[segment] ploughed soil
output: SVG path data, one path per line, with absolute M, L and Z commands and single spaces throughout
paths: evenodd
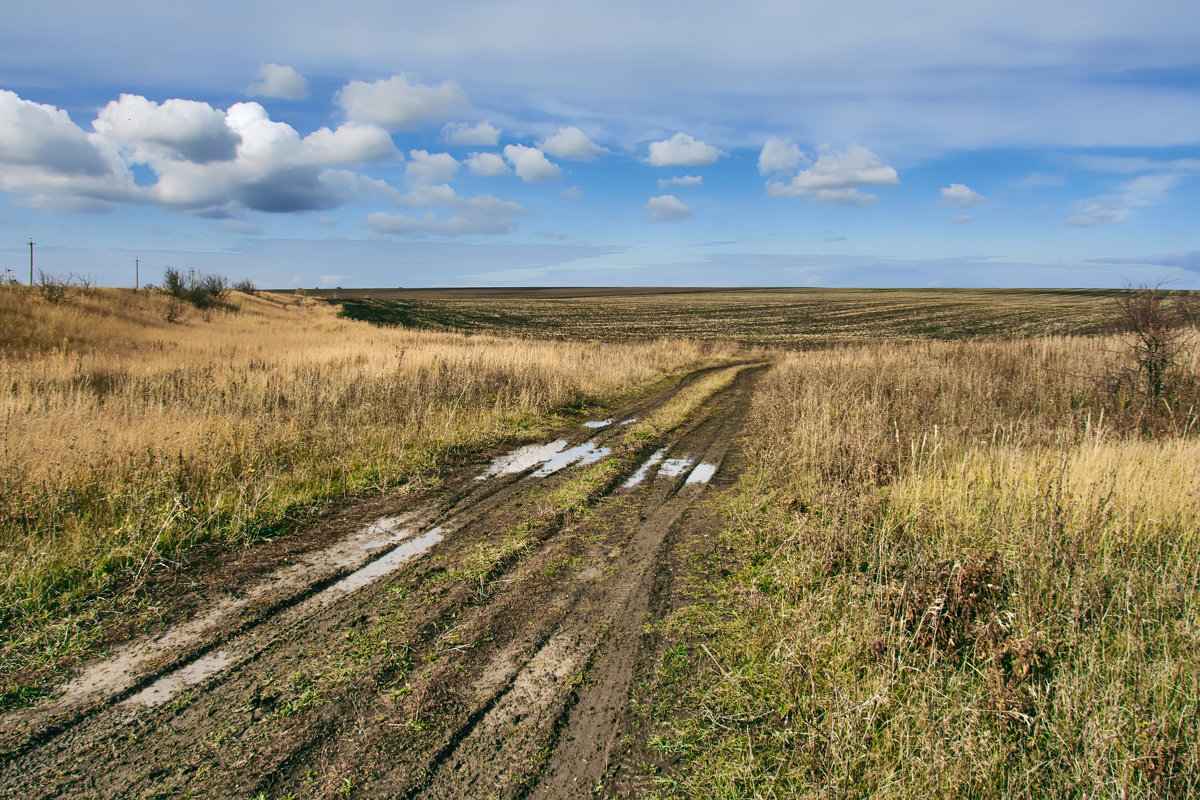
M 160 630 L 140 632 L 31 707 L 0 716 L 0 797 L 637 797 L 651 791 L 657 770 L 669 768 L 647 743 L 650 728 L 645 699 L 663 649 L 653 624 L 685 602 L 690 557 L 712 541 L 719 523 L 703 503 L 708 494 L 737 477 L 738 436 L 761 365 L 746 365 L 729 387 L 712 396 L 682 426 L 660 437 L 630 437 L 634 424 L 709 372 L 699 371 L 588 424 L 565 430 L 555 441 L 470 465 L 432 491 L 406 493 L 349 506 L 314 528 L 243 554 L 223 554 L 182 572 L 169 587 L 180 599 Z

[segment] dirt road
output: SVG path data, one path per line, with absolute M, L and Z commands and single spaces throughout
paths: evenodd
M 431 494 L 371 501 L 352 509 L 271 561 L 260 557 L 252 568 L 213 570 L 238 578 L 194 603 L 186 618 L 122 647 L 36 706 L 0 717 L 0 796 L 15 797 L 490 797 L 637 796 L 646 786 L 634 760 L 645 744 L 630 692 L 659 656 L 647 626 L 668 611 L 686 567 L 673 545 L 697 525 L 695 506 L 713 484 L 733 480 L 729 458 L 762 365 L 742 365 L 727 371 L 703 370 L 544 445 L 532 445 L 463 471 Z M 702 399 L 682 424 L 666 423 L 690 397 Z

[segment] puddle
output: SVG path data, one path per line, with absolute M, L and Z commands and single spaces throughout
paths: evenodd
M 236 663 L 242 663 L 267 646 L 270 637 L 264 640 L 254 630 L 230 640 L 218 651 L 202 657 L 162 677 L 141 691 L 125 700 L 125 704 L 153 707 L 166 702 L 183 689 L 202 682 Z M 301 618 L 317 608 L 326 606 L 390 573 L 443 539 L 447 529 L 436 527 L 421 535 L 402 542 L 390 552 L 371 562 L 301 603 L 289 612 L 293 618 Z M 373 550 L 384 545 L 387 538 L 404 538 L 412 534 L 406 529 L 397 531 L 402 518 L 385 518 L 364 529 L 356 538 L 366 537 Z
M 623 484 L 623 488 L 630 488 L 642 482 L 650 470 L 662 460 L 668 449 L 664 447 L 654 452 L 645 463 L 643 463 L 635 473 Z
M 701 463 L 691 473 L 685 481 L 686 484 L 704 484 L 708 482 L 715 473 L 717 466 L 713 464 Z
M 608 418 L 608 419 L 596 421 L 590 421 L 583 423 L 583 426 L 589 428 L 601 428 L 609 426 L 614 422 L 614 418 Z
M 670 477 L 675 477 L 681 475 L 689 469 L 695 461 L 691 458 L 673 458 L 664 461 L 658 471 L 658 475 L 664 475 Z
M 621 425 L 628 425 L 636 422 L 638 417 L 631 417 L 631 418 L 624 420 L 619 423 Z
M 342 595 L 363 588 L 377 579 L 394 571 L 402 564 L 425 551 L 444 538 L 444 529 L 440 526 L 434 528 L 422 535 L 404 542 L 382 557 L 370 563 L 327 588 L 319 595 L 322 599 L 322 604 L 327 604 L 337 599 Z
M 224 650 L 218 650 L 217 652 L 207 655 L 165 676 L 131 697 L 125 702 L 150 707 L 164 703 L 186 686 L 198 684 L 233 663 L 235 657 Z
M 412 531 L 401 527 L 406 518 L 402 517 L 381 518 L 354 536 L 353 540 L 358 549 L 368 551 L 378 549 L 399 541 L 412 535 Z
M 522 472 L 538 464 L 548 461 L 567 446 L 567 442 L 562 439 L 548 444 L 540 445 L 533 444 L 524 446 L 505 455 L 495 458 L 486 472 L 475 477 L 480 481 L 493 477 Z
M 612 449 L 605 447 L 598 447 L 589 442 L 558 453 L 552 457 L 540 468 L 532 473 L 535 477 L 546 477 L 572 464 L 587 464 L 592 463 L 609 454 Z

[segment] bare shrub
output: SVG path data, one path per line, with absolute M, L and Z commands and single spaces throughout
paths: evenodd
M 235 291 L 250 295 L 254 295 L 257 291 L 257 287 L 253 280 L 247 278 L 236 282 L 232 285 L 232 289 Z
M 172 267 L 167 267 L 164 273 L 163 288 L 171 296 L 201 309 L 225 306 L 224 299 L 229 290 L 228 279 L 220 275 L 207 275 L 194 269 L 189 269 L 186 274 Z
M 69 273 L 65 278 L 48 273 L 39 270 L 36 286 L 41 297 L 51 304 L 58 304 L 67 297 L 75 277 Z
M 1117 386 L 1129 386 L 1137 393 L 1152 400 L 1169 396 L 1182 377 L 1179 357 L 1189 343 L 1189 326 L 1196 323 L 1197 313 L 1195 298 L 1190 295 L 1176 295 L 1163 289 L 1164 280 L 1151 287 L 1145 284 L 1135 288 L 1128 286 L 1116 299 L 1120 315 L 1120 329 L 1131 336 L 1127 363 L 1115 375 Z

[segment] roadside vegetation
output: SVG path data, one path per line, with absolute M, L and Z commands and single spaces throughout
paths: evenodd
M 721 500 L 728 523 L 716 550 L 696 559 L 695 593 L 701 598 L 661 625 L 669 641 L 653 691 L 656 727 L 649 746 L 668 768 L 656 787 L 660 797 L 1186 797 L 1200 792 L 1200 454 L 1196 332 L 1174 328 L 1168 375 L 1148 371 L 1144 340 L 1136 335 L 957 343 L 884 343 L 786 356 L 760 384 L 748 433 L 748 464 L 739 486 Z
M 237 547 L 288 531 L 335 500 L 428 485 L 461 456 L 536 436 L 549 425 L 686 368 L 722 361 L 730 350 L 686 341 L 658 341 L 626 346 L 525 341 L 381 328 L 337 317 L 334 308 L 302 298 L 228 291 L 222 279 L 173 272 L 163 290 L 135 292 L 68 286 L 52 300 L 24 289 L 0 290 L 0 386 L 4 387 L 0 476 L 0 672 L 4 676 L 3 705 L 22 704 L 42 690 L 55 671 L 99 647 L 109 622 L 154 618 L 137 589 L 148 573 L 185 559 L 191 547 L 216 540 Z

